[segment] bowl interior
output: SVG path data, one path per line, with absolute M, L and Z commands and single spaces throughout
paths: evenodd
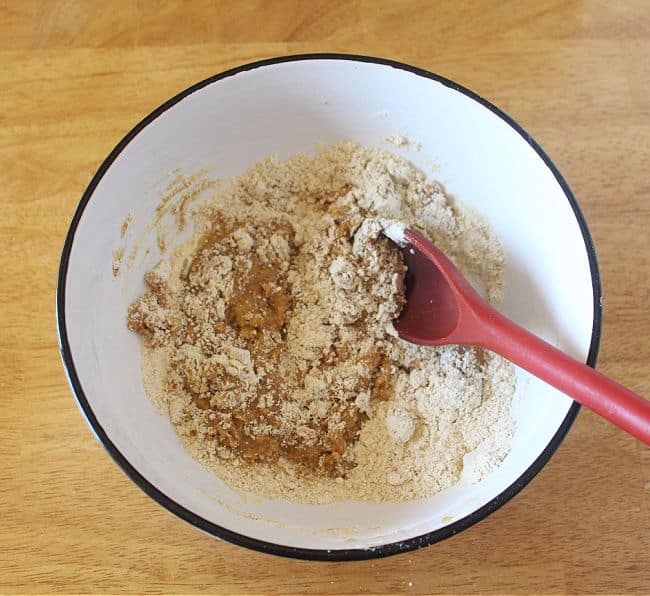
M 487 107 L 445 83 L 385 64 L 335 59 L 308 59 L 261 65 L 205 84 L 156 115 L 119 151 L 89 189 L 63 263 L 68 268 L 60 292 L 64 292 L 62 335 L 67 335 L 68 365 L 80 401 L 100 437 L 141 475 L 139 482 L 151 493 L 153 487 L 184 509 L 183 517 L 214 533 L 213 524 L 253 539 L 291 547 L 315 549 L 372 549 L 390 542 L 412 547 L 411 538 L 445 528 L 459 529 L 458 522 L 482 508 L 496 508 L 504 491 L 527 473 L 547 447 L 569 413 L 573 401 L 520 370 L 513 409 L 518 425 L 511 452 L 500 468 L 476 486 L 464 483 L 436 497 L 402 504 L 339 503 L 325 506 L 308 506 L 245 496 L 233 491 L 193 460 L 184 450 L 166 417 L 159 415 L 144 394 L 140 370 L 139 338 L 125 328 L 125 308 L 143 291 L 142 275 L 160 259 L 154 233 L 147 229 L 159 199 L 156 189 L 164 187 L 178 168 L 190 174 L 204 167 L 220 178 L 232 176 L 273 153 L 282 158 L 342 139 L 351 139 L 399 152 L 446 185 L 447 190 L 482 213 L 496 230 L 507 256 L 506 292 L 501 311 L 583 362 L 590 347 L 594 322 L 594 288 L 585 241 L 572 206 L 556 178 L 541 157 L 515 129 Z M 114 251 L 133 248 L 136 239 L 141 239 L 133 265 L 115 279 L 110 268 Z M 390 146 L 384 139 L 399 132 L 421 145 L 420 150 Z M 134 218 L 124 239 L 120 237 L 120 226 L 129 212 Z

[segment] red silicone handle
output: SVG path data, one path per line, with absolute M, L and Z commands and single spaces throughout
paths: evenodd
M 485 335 L 481 342 L 482 346 L 498 353 L 561 391 L 650 446 L 650 402 L 584 364 L 577 361 L 514 323 L 493 309 L 488 307 L 490 311 L 482 318 L 485 326 L 483 330 Z

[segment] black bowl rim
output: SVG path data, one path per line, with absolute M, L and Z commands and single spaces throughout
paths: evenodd
M 70 255 L 77 228 L 84 211 L 101 179 L 118 156 L 140 131 L 182 99 L 210 84 L 245 71 L 276 64 L 312 60 L 340 60 L 375 64 L 398 69 L 435 81 L 463 94 L 488 109 L 515 130 L 535 151 L 553 174 L 563 191 L 574 213 L 583 237 L 590 267 L 593 292 L 593 322 L 590 346 L 586 364 L 595 367 L 599 349 L 602 324 L 602 289 L 597 259 L 593 241 L 583 214 L 569 186 L 553 162 L 537 142 L 514 120 L 491 103 L 472 91 L 446 78 L 423 69 L 389 59 L 351 54 L 329 53 L 314 53 L 283 56 L 252 62 L 209 77 L 189 87 L 162 104 L 143 119 L 119 142 L 100 166 L 84 193 L 72 219 L 62 252 L 58 277 L 56 303 L 59 348 L 69 382 L 79 407 L 95 436 L 128 477 L 155 501 L 182 519 L 214 537 L 264 553 L 306 560 L 339 561 L 378 558 L 419 549 L 453 536 L 478 522 L 502 506 L 526 486 L 546 464 L 567 434 L 580 409 L 580 405 L 574 401 L 557 431 L 543 451 L 518 479 L 490 501 L 469 515 L 437 530 L 405 540 L 363 549 L 321 549 L 301 548 L 267 542 L 238 533 L 210 522 L 175 502 L 142 476 L 114 445 L 97 419 L 85 395 L 77 374 L 68 338 L 65 311 L 65 290 Z

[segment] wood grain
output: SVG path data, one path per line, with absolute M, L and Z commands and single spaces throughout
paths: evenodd
M 152 2 L 89 2 L 78 0 L 29 1 L 0 3 L 0 239 L 0 398 L 0 501 L 4 509 L 0 531 L 0 592 L 424 593 L 429 592 L 533 593 L 650 593 L 650 450 L 583 410 L 569 436 L 547 467 L 519 496 L 483 522 L 456 537 L 422 551 L 370 562 L 323 564 L 277 559 L 216 541 L 182 523 L 150 500 L 121 473 L 92 437 L 72 399 L 58 355 L 54 313 L 56 274 L 64 235 L 80 195 L 103 158 L 128 129 L 158 104 L 197 80 L 244 62 L 280 54 L 320 51 L 352 52 L 390 57 L 438 72 L 474 89 L 510 113 L 544 146 L 571 184 L 591 227 L 599 256 L 605 295 L 605 322 L 599 369 L 641 393 L 650 396 L 650 241 L 650 184 L 647 171 L 650 160 L 650 6 L 646 0 L 606 1 L 475 1 L 427 2 L 330 1 Z

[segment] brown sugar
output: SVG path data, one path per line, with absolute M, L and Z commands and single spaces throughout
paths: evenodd
M 372 399 L 389 400 L 392 388 L 392 366 L 384 351 L 378 350 L 357 354 L 348 340 L 339 346 L 333 333 L 331 345 L 322 345 L 307 367 L 292 354 L 302 341 L 288 334 L 292 311 L 310 308 L 309 300 L 290 281 L 299 278 L 299 249 L 295 244 L 293 228 L 289 223 L 275 220 L 256 222 L 229 220 L 223 212 L 212 211 L 208 230 L 199 239 L 198 248 L 175 292 L 168 287 L 170 267 L 164 260 L 144 277 L 150 289 L 130 307 L 128 318 L 129 328 L 142 335 L 151 347 L 172 346 L 177 350 L 171 359 L 168 392 L 188 394 L 191 398 L 186 414 L 199 424 L 202 436 L 248 462 L 275 463 L 282 456 L 301 468 L 303 474 L 315 473 L 335 477 L 344 476 L 354 462 L 346 455 L 367 417 L 355 402 L 358 395 L 368 391 Z M 349 388 L 323 397 L 323 387 L 305 390 L 314 369 L 335 371 L 356 355 L 359 363 L 347 380 Z M 397 288 L 405 270 L 399 254 L 386 238 L 376 237 L 371 241 L 383 245 L 389 275 L 394 281 L 391 317 L 397 316 L 403 299 Z M 335 237 L 328 248 L 332 258 L 351 258 L 353 248 L 348 238 Z M 366 333 L 367 322 L 356 321 L 356 333 Z M 323 405 L 318 413 L 309 408 L 311 402 Z M 227 300 L 214 300 L 227 288 Z M 215 275 L 223 283 L 215 285 Z
M 191 214 L 186 213 L 179 227 L 191 220 L 197 229 L 194 237 L 145 275 L 146 291 L 129 307 L 128 326 L 143 337 L 143 376 L 148 395 L 169 417 L 191 453 L 235 488 L 268 496 L 321 503 L 337 499 L 400 500 L 431 495 L 453 485 L 461 475 L 465 455 L 482 447 L 481 474 L 489 473 L 507 454 L 513 426 L 509 408 L 514 387 L 512 367 L 497 356 L 467 347 L 423 348 L 398 340 L 391 324 L 403 305 L 405 269 L 398 248 L 382 234 L 382 218 L 397 218 L 425 232 L 495 299 L 500 291 L 502 260 L 500 246 L 487 226 L 404 160 L 381 151 L 343 142 L 312 158 L 300 154 L 284 162 L 268 159 L 223 186 L 197 181 L 203 190 L 215 188 L 214 194 Z M 180 198 L 193 190 L 186 184 Z

